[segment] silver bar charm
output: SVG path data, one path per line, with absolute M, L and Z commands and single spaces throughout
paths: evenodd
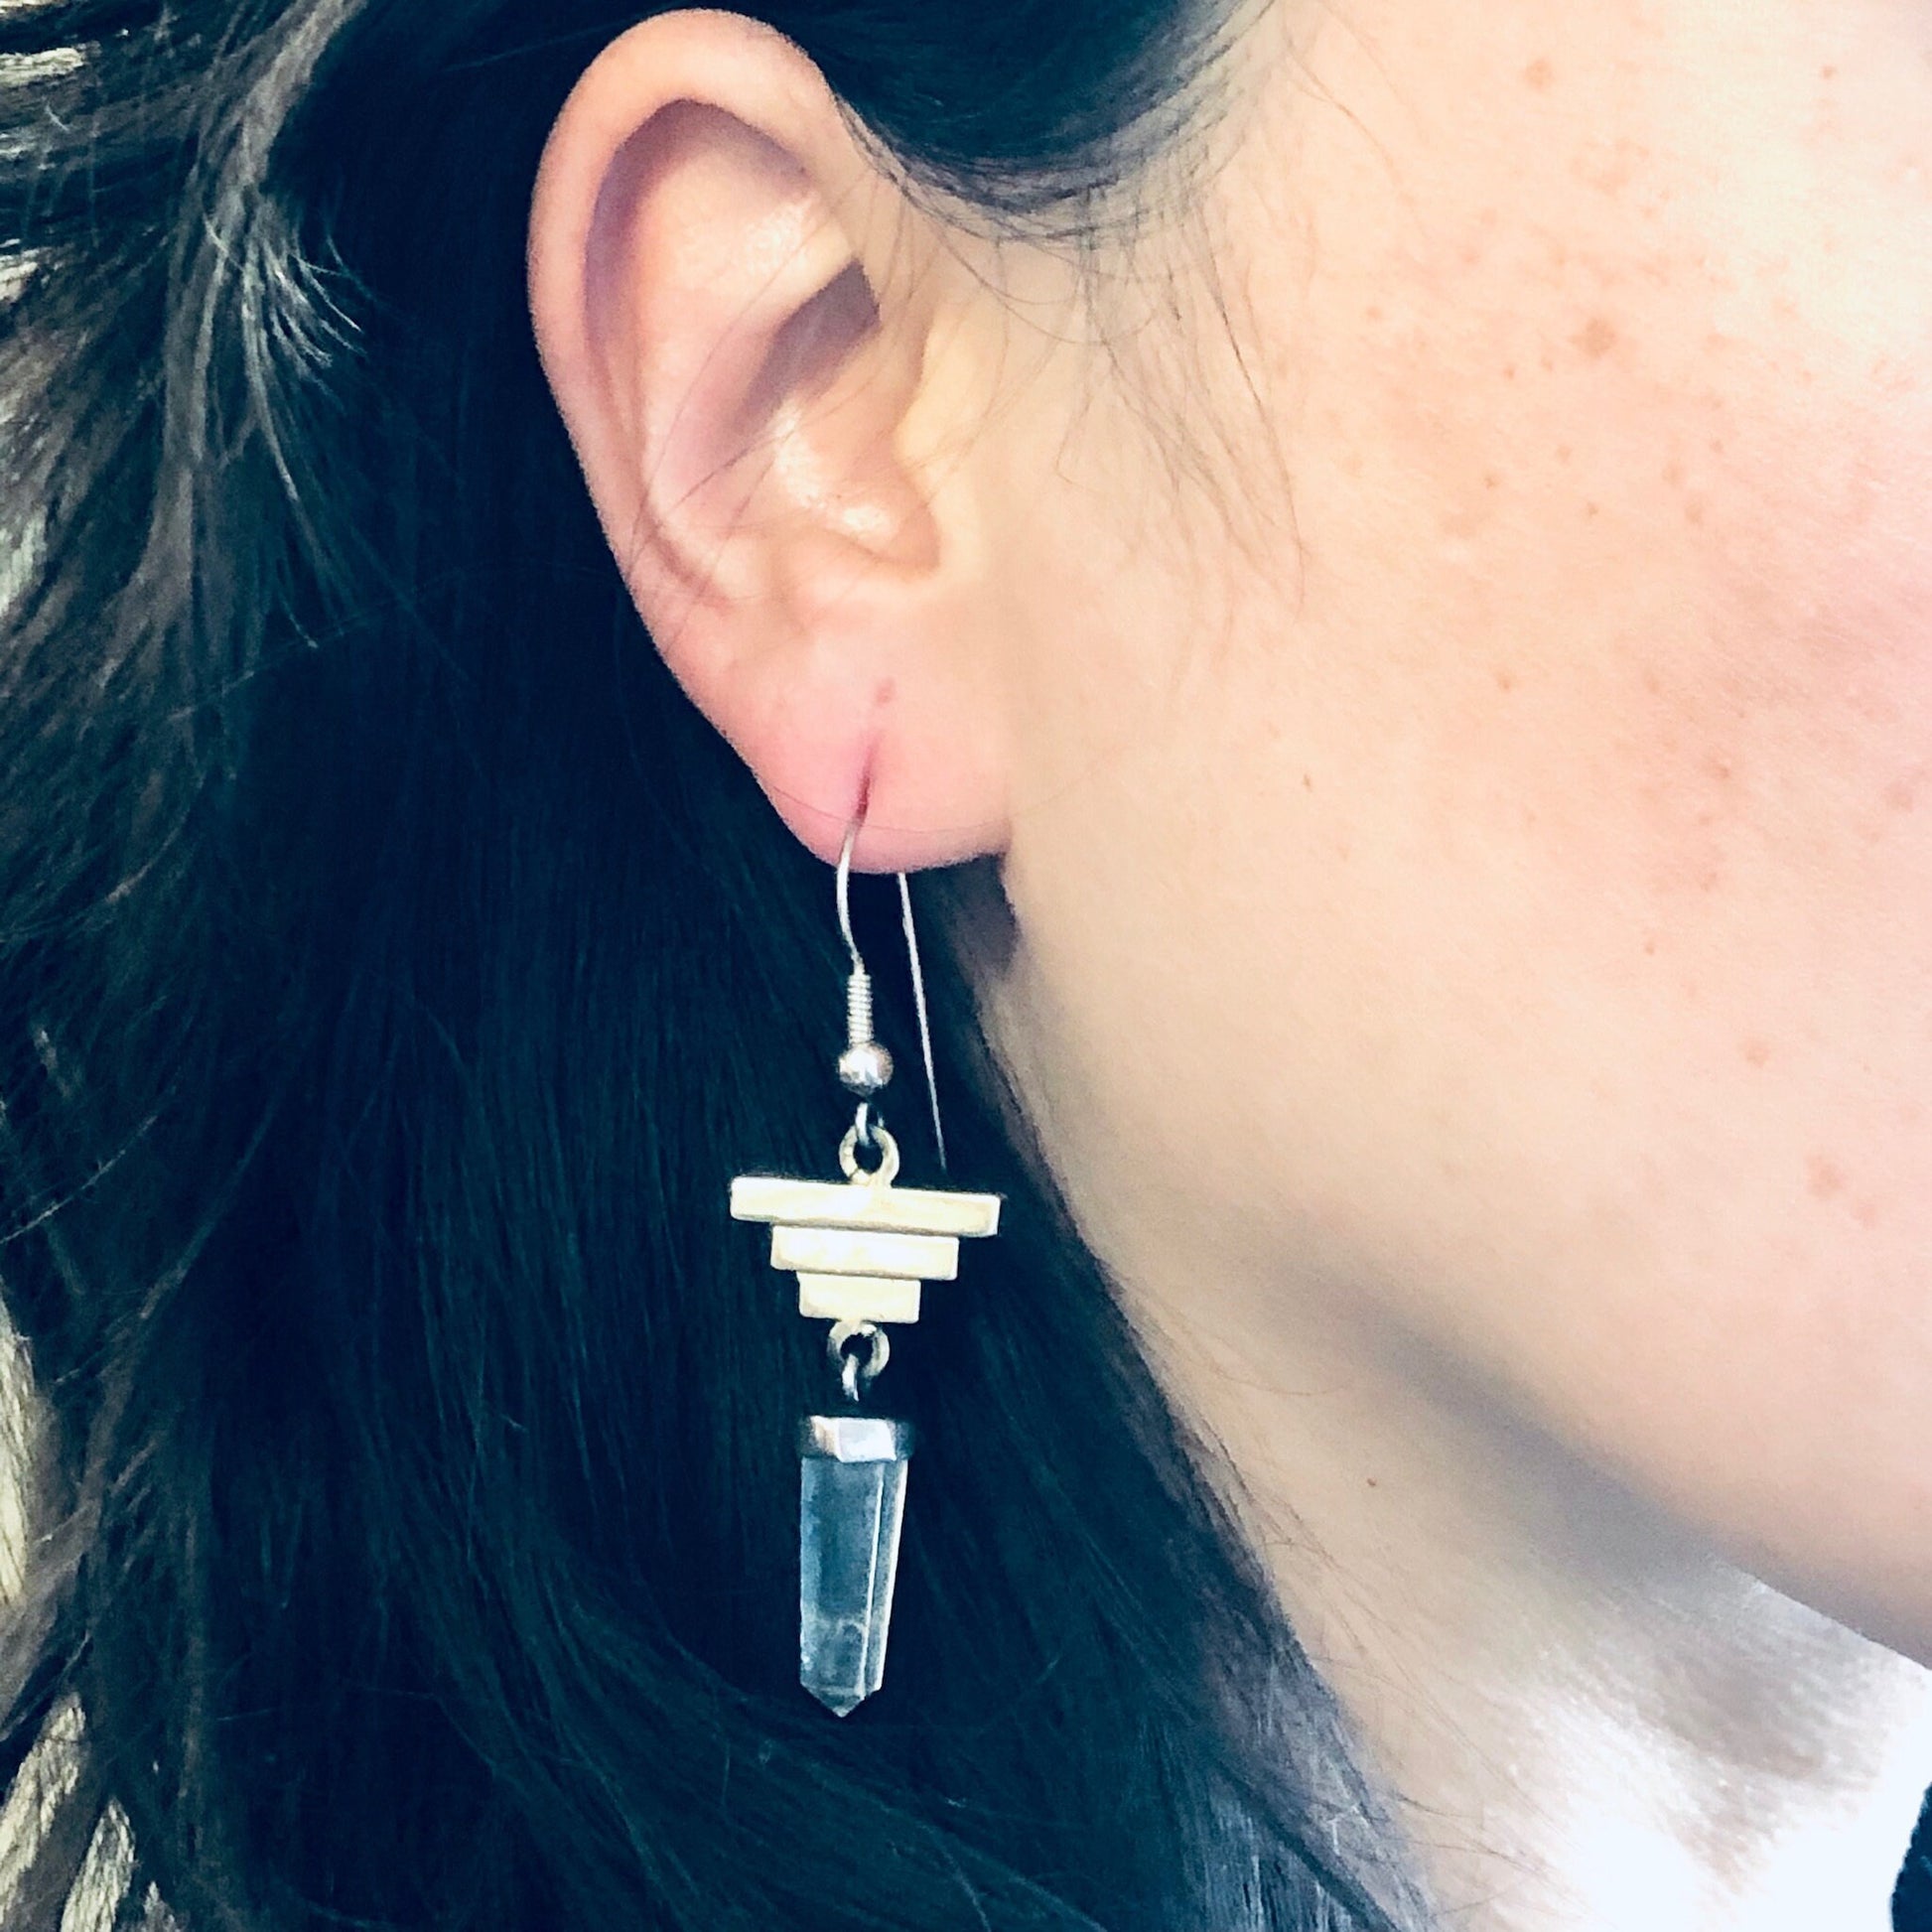
M 856 1415 L 806 1417 L 801 1429 L 800 1546 L 800 1683 L 836 1716 L 845 1717 L 882 1685 L 913 1431 L 905 1422 Z

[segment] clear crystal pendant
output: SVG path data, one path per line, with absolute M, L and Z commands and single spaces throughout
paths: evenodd
M 840 1718 L 847 1715 L 883 1683 L 912 1432 L 905 1422 L 863 1416 L 808 1416 L 801 1431 L 800 1542 L 800 1684 Z

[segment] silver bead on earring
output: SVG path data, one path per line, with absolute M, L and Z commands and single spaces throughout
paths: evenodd
M 895 1067 L 891 1052 L 874 1037 L 872 981 L 852 932 L 849 903 L 849 871 L 854 832 L 849 830 L 840 858 L 837 881 L 837 905 L 840 928 L 851 958 L 846 997 L 848 1042 L 837 1063 L 838 1078 L 847 1091 L 866 1101 L 883 1091 L 893 1078 Z

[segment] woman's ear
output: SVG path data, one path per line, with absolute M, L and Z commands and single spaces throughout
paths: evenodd
M 870 870 L 947 863 L 1004 845 L 1006 768 L 980 517 L 963 446 L 985 404 L 985 368 L 947 300 L 988 302 L 980 283 L 958 275 L 931 222 L 862 154 L 816 69 L 786 40 L 736 15 L 692 12 L 654 17 L 602 52 L 567 101 L 546 148 L 531 214 L 528 287 L 541 355 L 609 540 L 648 628 L 684 688 L 739 751 L 795 834 L 828 859 L 863 808 L 867 828 L 855 858 Z

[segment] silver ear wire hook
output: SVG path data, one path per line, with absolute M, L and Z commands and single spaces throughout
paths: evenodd
M 947 1161 L 936 1088 L 933 1051 L 922 972 L 914 922 L 908 877 L 902 872 L 897 875 L 903 926 L 915 1003 L 916 1017 L 929 1101 L 937 1160 L 941 1173 L 947 1172 Z
M 860 1143 L 873 1146 L 872 1101 L 891 1080 L 894 1068 L 891 1054 L 873 1035 L 872 981 L 855 938 L 850 913 L 850 872 L 852 855 L 863 820 L 857 817 L 848 825 L 836 869 L 836 897 L 839 928 L 852 962 L 847 984 L 847 1045 L 837 1064 L 841 1083 L 860 1100 L 855 1126 Z M 907 876 L 901 871 L 897 876 L 937 1157 L 942 1173 L 947 1166 L 937 1093 L 928 1012 Z
M 873 1102 L 894 1077 L 894 1060 L 889 1050 L 874 1037 L 872 981 L 861 954 L 852 928 L 849 899 L 850 859 L 860 825 L 856 820 L 848 828 L 838 863 L 836 891 L 839 927 L 852 961 L 847 981 L 847 1043 L 836 1065 L 841 1084 L 858 1099 L 852 1141 L 883 1154 Z
M 865 968 L 854 934 L 850 916 L 849 896 L 850 864 L 862 820 L 854 819 L 848 827 L 837 864 L 836 881 L 837 915 L 841 934 L 850 954 L 855 975 L 864 974 Z

